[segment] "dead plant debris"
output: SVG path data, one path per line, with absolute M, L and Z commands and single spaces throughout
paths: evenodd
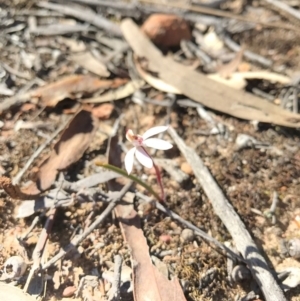
M 108 1 L 75 0 L 65 1 L 5 1 L 1 1 L 0 16 L 0 220 L 0 295 L 3 300 L 29 300 L 44 296 L 45 300 L 168 300 L 236 300 L 299 301 L 300 289 L 299 241 L 300 237 L 300 83 L 299 2 L 290 0 L 246 1 L 179 1 L 145 0 L 128 2 L 124 0 Z M 161 125 L 169 125 L 169 131 L 160 133 L 157 137 L 174 145 L 165 151 L 162 143 L 157 151 L 146 147 L 148 160 L 153 159 L 154 167 L 149 169 L 134 161 L 132 175 L 147 185 L 140 185 L 113 171 L 105 169 L 95 162 L 109 163 L 124 170 L 124 158 L 130 147 L 125 138 L 128 129 L 140 134 Z M 148 184 L 158 194 L 163 184 L 166 199 L 164 203 L 157 202 L 146 189 Z M 159 144 L 148 135 L 148 146 Z

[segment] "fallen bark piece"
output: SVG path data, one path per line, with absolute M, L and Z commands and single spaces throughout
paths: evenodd
M 289 127 L 300 127 L 300 115 L 289 112 L 265 100 L 248 93 L 231 88 L 219 83 L 217 83 L 198 72 L 180 64 L 169 57 L 165 57 L 149 40 L 133 21 L 129 19 L 125 19 L 121 24 L 121 28 L 125 38 L 138 56 L 148 59 L 148 66 L 151 71 L 157 73 L 161 79 L 170 85 L 175 87 L 185 95 L 194 100 L 212 109 L 243 119 L 271 123 Z
M 88 147 L 94 136 L 97 126 L 97 120 L 90 111 L 83 109 L 72 119 L 67 127 L 54 147 L 49 157 L 39 166 L 39 170 L 36 176 L 36 182 L 32 182 L 27 188 L 22 189 L 22 193 L 30 195 L 37 195 L 46 190 L 53 184 L 59 171 L 64 170 L 80 159 Z
M 191 166 L 196 177 L 213 206 L 215 212 L 222 221 L 231 235 L 235 243 L 237 249 L 241 254 L 245 260 L 254 278 L 255 278 L 267 301 L 282 301 L 286 300 L 281 289 L 275 280 L 270 270 L 266 261 L 259 251 L 257 247 L 246 228 L 244 224 L 215 181 L 210 172 L 201 159 L 192 148 L 188 147 L 173 128 L 169 127 L 169 133 L 174 140 L 178 147 L 185 157 L 187 161 Z
M 153 14 L 145 21 L 141 28 L 153 42 L 154 43 L 160 46 L 170 47 L 179 45 L 181 40 L 191 40 L 191 32 L 187 22 L 182 18 L 176 15 L 164 14 Z

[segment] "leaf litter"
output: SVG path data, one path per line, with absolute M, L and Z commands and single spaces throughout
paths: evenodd
M 299 132 L 299 93 L 296 73 L 299 68 L 296 3 L 279 7 L 289 22 L 267 5 L 236 1 L 227 6 L 222 2 L 218 8 L 161 2 L 141 1 L 132 5 L 122 1 L 90 3 L 82 0 L 75 0 L 68 5 L 37 1 L 30 6 L 4 1 L 0 22 L 3 28 L 0 76 L 2 80 L 0 108 L 1 114 L 0 132 L 1 166 L 0 216 L 2 221 L 0 230 L 1 266 L 14 255 L 25 257 L 28 268 L 18 284 L 25 289 L 30 281 L 29 272 L 39 266 L 42 272 L 47 270 L 48 280 L 38 275 L 30 279 L 46 300 L 74 297 L 78 300 L 144 299 L 231 300 L 297 300 L 299 292 L 299 261 L 290 246 L 299 235 Z M 167 124 L 177 146 L 168 151 L 151 153 L 158 165 L 167 196 L 164 204 L 155 203 L 143 186 L 126 185 L 128 180 L 94 163 L 113 160 L 124 169 L 124 156 L 129 146 L 124 137 L 128 127 L 135 132 L 144 132 L 152 127 Z M 217 208 L 214 202 L 221 197 L 199 175 L 206 169 L 198 168 L 199 159 L 225 194 L 233 212 L 238 214 L 253 239 L 250 244 L 245 232 L 239 240 L 224 217 L 225 207 Z M 154 170 L 135 165 L 132 172 L 159 192 Z M 72 118 L 59 138 L 53 135 L 63 124 L 67 113 Z M 155 30 L 175 38 L 176 43 L 165 40 L 150 30 L 153 25 Z M 165 16 L 165 4 L 178 11 L 178 16 Z M 112 192 L 111 179 L 123 190 Z M 142 24 L 147 19 L 147 38 L 143 35 Z M 264 272 L 272 271 L 260 282 L 262 262 Z M 182 156 L 187 149 L 195 160 Z M 115 265 L 117 256 L 122 258 L 119 268 Z M 257 264 L 255 256 L 265 256 Z M 237 277 L 236 271 L 246 271 Z M 245 227 L 236 223 L 237 230 Z M 132 269 L 132 278 L 126 274 Z M 176 26 L 170 27 L 170 19 Z M 48 225 L 52 218 L 52 230 Z M 37 259 L 39 251 L 43 256 Z

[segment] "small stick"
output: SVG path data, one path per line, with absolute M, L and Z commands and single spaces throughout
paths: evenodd
M 119 200 L 123 197 L 130 188 L 133 182 L 134 181 L 129 181 L 122 189 L 119 193 L 111 198 L 111 200 L 109 204 L 105 210 L 98 217 L 82 234 L 77 236 L 71 240 L 71 241 L 67 246 L 62 249 L 51 259 L 42 266 L 43 270 L 47 269 L 56 263 L 56 261 L 57 261 L 62 258 L 68 253 L 81 243 L 89 234 L 101 224 L 114 208 Z
M 14 185 L 19 184 L 20 181 L 22 177 L 27 170 L 33 162 L 51 142 L 66 126 L 68 123 L 70 119 L 71 118 L 67 118 L 66 122 L 61 125 L 53 134 L 53 135 L 48 138 L 32 155 L 30 159 L 27 161 L 25 165 L 20 171 L 13 179 L 13 181 L 12 181 Z
M 274 225 L 276 223 L 276 219 L 275 212 L 279 199 L 278 200 L 278 195 L 276 191 L 274 191 L 273 194 L 272 203 L 270 209 L 265 211 L 264 214 L 267 218 L 271 219 L 271 223 Z
M 294 86 L 293 93 L 293 111 L 294 113 L 298 113 L 299 109 L 298 102 L 298 92 L 299 90 L 297 86 L 295 88 Z
M 5 70 L 14 75 L 18 77 L 23 79 L 30 80 L 31 78 L 32 77 L 28 74 L 24 72 L 19 72 L 21 71 L 16 70 L 8 65 L 4 63 L 2 65 Z
M 291 7 L 283 1 L 273 0 L 264 0 L 264 1 L 278 9 L 283 11 L 284 13 L 288 14 L 293 17 L 299 20 L 300 20 L 300 13 L 298 9 L 297 10 Z
M 84 7 L 79 8 L 70 6 L 40 1 L 37 5 L 40 7 L 59 12 L 63 14 L 68 15 L 91 24 L 112 34 L 117 37 L 122 37 L 122 33 L 118 25 L 105 18 L 99 14 L 93 13 L 95 12 Z
M 18 239 L 22 241 L 26 240 L 31 232 L 36 226 L 40 219 L 40 216 L 36 216 L 32 222 L 29 228 L 29 229 Z
M 272 67 L 273 63 L 273 61 L 266 58 L 251 51 L 247 50 L 244 51 L 244 56 L 249 60 L 253 62 L 258 63 L 267 68 L 268 68 Z M 224 35 L 223 38 L 223 40 L 226 46 L 232 50 L 236 52 L 238 52 L 240 51 L 242 47 L 230 38 L 229 35 Z
M 276 191 L 273 192 L 273 197 L 271 206 L 269 212 L 273 214 L 274 214 L 278 203 L 278 195 Z
M 32 256 L 33 262 L 30 272 L 23 290 L 25 292 L 27 292 L 29 285 L 34 274 L 40 267 L 41 259 L 50 233 L 54 222 L 54 217 L 56 212 L 56 208 L 52 208 L 51 210 L 50 208 L 50 212 L 49 216 L 41 233 L 39 239 L 35 248 Z
M 120 290 L 121 280 L 122 262 L 123 262 L 122 258 L 118 253 L 115 257 L 114 255 L 114 280 L 112 284 L 112 291 L 113 301 L 119 301 L 120 299 Z

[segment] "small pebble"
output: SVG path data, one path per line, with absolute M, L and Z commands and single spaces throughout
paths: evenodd
M 180 239 L 183 243 L 187 243 L 192 241 L 194 238 L 194 231 L 190 229 L 185 229 L 181 232 Z
M 171 236 L 166 234 L 163 234 L 159 237 L 160 241 L 161 241 L 167 244 L 169 244 L 171 242 L 172 238 Z
M 144 33 L 156 44 L 160 46 L 170 47 L 171 46 L 178 46 L 181 40 L 190 40 L 192 36 L 188 23 L 182 18 L 176 15 L 166 14 L 153 14 L 147 18 L 141 28 Z
M 193 175 L 193 171 L 190 165 L 191 164 L 186 163 L 188 162 L 184 162 L 180 165 L 182 166 L 180 167 L 183 172 L 189 175 Z

